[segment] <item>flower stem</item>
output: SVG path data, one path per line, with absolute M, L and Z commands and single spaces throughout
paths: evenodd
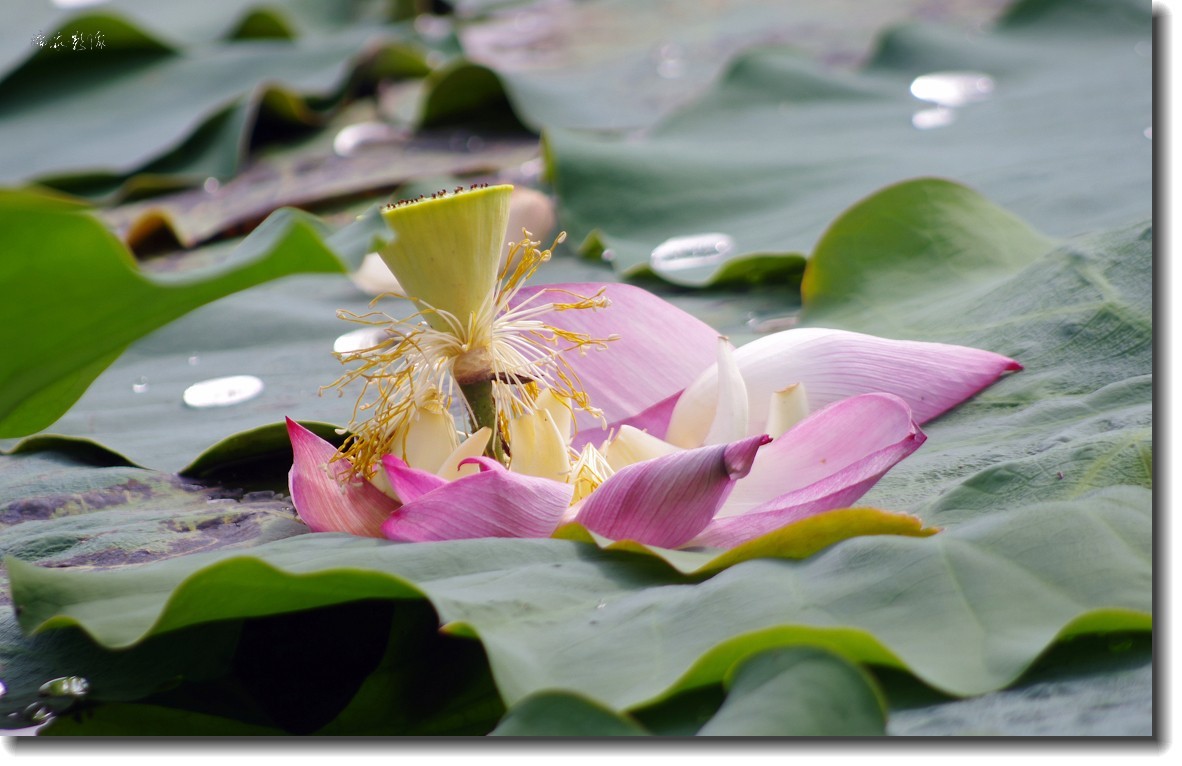
M 504 463 L 505 457 L 499 433 L 497 418 L 497 412 L 492 387 L 493 381 L 481 381 L 474 383 L 460 385 L 461 392 L 467 401 L 472 415 L 472 427 L 474 431 L 483 427 L 489 427 L 492 434 L 485 451 L 486 455 Z

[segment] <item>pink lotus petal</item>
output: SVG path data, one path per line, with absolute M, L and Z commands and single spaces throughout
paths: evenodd
M 592 531 L 616 540 L 628 539 L 665 548 L 674 548 L 688 541 L 708 524 L 740 478 L 747 474 L 760 447 L 770 441 L 770 437 L 758 436 L 724 445 L 716 445 L 678 452 L 625 467 L 606 481 L 585 500 L 575 520 Z
M 330 462 L 337 451 L 333 446 L 288 417 L 287 428 L 293 451 L 293 465 L 289 475 L 289 488 L 293 503 L 301 520 L 314 532 L 342 532 L 359 536 L 382 537 L 382 525 L 400 504 L 363 479 L 357 478 L 346 479 L 352 467 L 347 459 Z
M 525 287 L 516 295 L 515 305 L 530 299 L 532 305 L 570 300 L 566 292 L 589 296 L 603 289 L 611 304 L 600 310 L 556 311 L 537 317 L 543 322 L 565 330 L 584 333 L 596 338 L 618 335 L 619 339 L 608 343 L 606 350 L 566 354 L 564 358 L 576 372 L 593 405 L 602 410 L 608 426 L 632 417 L 677 394 L 715 361 L 718 332 L 698 319 L 645 290 L 625 284 L 571 283 Z M 578 423 L 583 443 L 605 435 L 596 420 L 580 412 Z M 555 291 L 550 295 L 534 296 L 541 291 Z
M 446 480 L 427 471 L 412 468 L 404 461 L 395 455 L 386 455 L 381 459 L 394 492 L 403 504 L 411 502 L 423 495 L 446 484 Z
M 887 394 L 868 394 L 844 400 L 817 412 L 760 451 L 747 478 L 740 483 L 718 515 L 690 544 L 729 548 L 784 525 L 821 512 L 849 506 L 869 490 L 890 468 L 917 449 L 926 438 L 910 417 L 908 406 L 901 399 Z
M 734 358 L 747 384 L 750 404 L 750 433 L 763 433 L 771 394 L 797 382 L 804 384 L 812 411 L 836 401 L 862 393 L 883 392 L 898 395 L 910 405 L 915 421 L 921 424 L 952 408 L 996 381 L 1004 372 L 1023 369 L 1016 361 L 992 352 L 961 346 L 925 342 L 892 340 L 858 333 L 818 328 L 798 328 L 766 336 L 737 349 Z M 712 364 L 678 399 L 666 439 L 682 446 L 695 446 L 704 440 L 711 420 L 701 412 L 712 413 L 717 399 L 717 371 Z
M 573 490 L 570 485 L 550 480 L 516 474 L 504 469 L 496 460 L 480 457 L 462 461 L 480 466 L 480 473 L 461 477 L 404 504 L 382 525 L 382 532 L 391 540 L 415 542 L 490 537 L 547 537 L 552 533 L 570 502 Z

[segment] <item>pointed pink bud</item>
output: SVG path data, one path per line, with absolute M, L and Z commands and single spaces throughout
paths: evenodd
M 628 466 L 612 476 L 590 495 L 579 510 L 575 520 L 592 531 L 616 540 L 628 539 L 665 548 L 675 548 L 690 540 L 710 522 L 739 479 L 746 476 L 760 447 L 771 440 L 762 435 L 723 445 L 715 445 L 679 452 Z

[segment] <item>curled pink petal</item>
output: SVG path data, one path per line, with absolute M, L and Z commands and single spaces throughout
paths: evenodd
M 585 333 L 594 338 L 620 337 L 608 343 L 605 350 L 565 354 L 564 358 L 576 372 L 593 405 L 602 410 L 606 422 L 611 425 L 647 410 L 680 392 L 715 361 L 717 331 L 698 319 L 645 290 L 626 284 L 573 283 L 524 287 L 514 299 L 517 306 L 529 300 L 531 306 L 569 300 L 569 293 L 588 296 L 603 290 L 611 305 L 601 310 L 556 311 L 536 317 L 541 321 L 564 330 Z M 605 435 L 597 421 L 581 412 L 578 423 L 582 440 L 594 440 Z M 657 434 L 663 436 L 663 422 Z
M 748 433 L 761 432 L 765 425 L 771 394 L 795 383 L 803 383 L 812 410 L 848 397 L 871 392 L 891 393 L 907 401 L 916 422 L 923 423 L 952 408 L 996 381 L 1005 372 L 1023 369 L 1019 362 L 989 351 L 948 344 L 894 340 L 857 333 L 821 328 L 798 328 L 762 337 L 737 349 L 734 357 L 748 388 L 751 424 Z M 666 439 L 683 446 L 700 444 L 706 435 L 702 426 L 682 413 L 706 408 L 712 413 L 717 397 L 717 373 L 712 364 L 678 399 Z
M 410 467 L 407 463 L 395 455 L 386 455 L 381 459 L 394 492 L 402 503 L 408 503 L 429 492 L 446 484 L 446 480 L 427 471 Z
M 476 465 L 481 472 L 500 470 L 506 470 L 503 465 L 494 459 L 486 456 L 481 455 L 467 458 L 460 461 L 459 465 Z
M 569 485 L 551 480 L 511 473 L 494 460 L 486 458 L 471 458 L 461 462 L 479 464 L 481 471 L 447 483 L 403 504 L 382 526 L 382 533 L 391 540 L 415 542 L 490 537 L 547 537 L 552 533 L 570 502 L 573 488 Z
M 869 490 L 890 468 L 917 449 L 926 438 L 911 418 L 908 406 L 901 399 L 887 394 L 867 394 L 838 402 L 810 416 L 760 452 L 750 472 L 732 494 L 718 516 L 690 544 L 729 548 L 807 516 L 851 505 Z
M 579 510 L 575 520 L 590 530 L 616 540 L 627 539 L 660 547 L 675 548 L 690 540 L 709 523 L 738 480 L 748 473 L 760 447 L 771 440 L 762 435 L 723 445 L 715 445 L 679 452 L 628 466 L 612 476 L 590 495 Z
M 289 488 L 293 503 L 300 518 L 314 532 L 342 532 L 359 536 L 382 537 L 382 525 L 399 504 L 364 479 L 348 476 L 352 465 L 346 460 L 331 461 L 337 450 L 333 446 L 289 418 L 285 420 L 293 451 L 293 465 L 289 475 Z

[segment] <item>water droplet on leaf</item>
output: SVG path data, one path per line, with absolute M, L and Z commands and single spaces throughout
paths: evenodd
M 333 352 L 341 354 L 351 353 L 374 347 L 387 338 L 387 333 L 383 328 L 373 327 L 366 327 L 343 334 L 335 339 L 333 346 Z
M 40 687 L 38 692 L 40 696 L 53 697 L 82 697 L 89 693 L 89 683 L 86 678 L 79 676 L 66 676 L 47 681 Z
M 187 406 L 195 408 L 208 408 L 230 406 L 247 401 L 259 395 L 264 389 L 264 382 L 255 376 L 240 375 L 211 379 L 197 383 L 184 390 L 183 401 Z
M 991 77 L 983 73 L 966 71 L 947 71 L 926 74 L 916 78 L 911 82 L 910 91 L 915 98 L 946 107 L 956 107 L 986 99 L 991 95 L 995 87 L 995 82 Z
M 798 323 L 799 317 L 795 315 L 789 315 L 769 316 L 763 317 L 755 315 L 751 315 L 746 322 L 746 326 L 752 331 L 758 333 L 770 333 L 783 331 L 795 327 Z
M 728 235 L 720 233 L 705 233 L 671 238 L 656 247 L 652 252 L 649 262 L 655 271 L 669 271 L 717 264 L 733 253 L 736 246 L 733 238 Z
M 365 146 L 395 143 L 405 137 L 404 131 L 386 123 L 372 121 L 353 124 L 341 129 L 333 139 L 333 150 L 338 156 L 347 157 L 354 155 Z

